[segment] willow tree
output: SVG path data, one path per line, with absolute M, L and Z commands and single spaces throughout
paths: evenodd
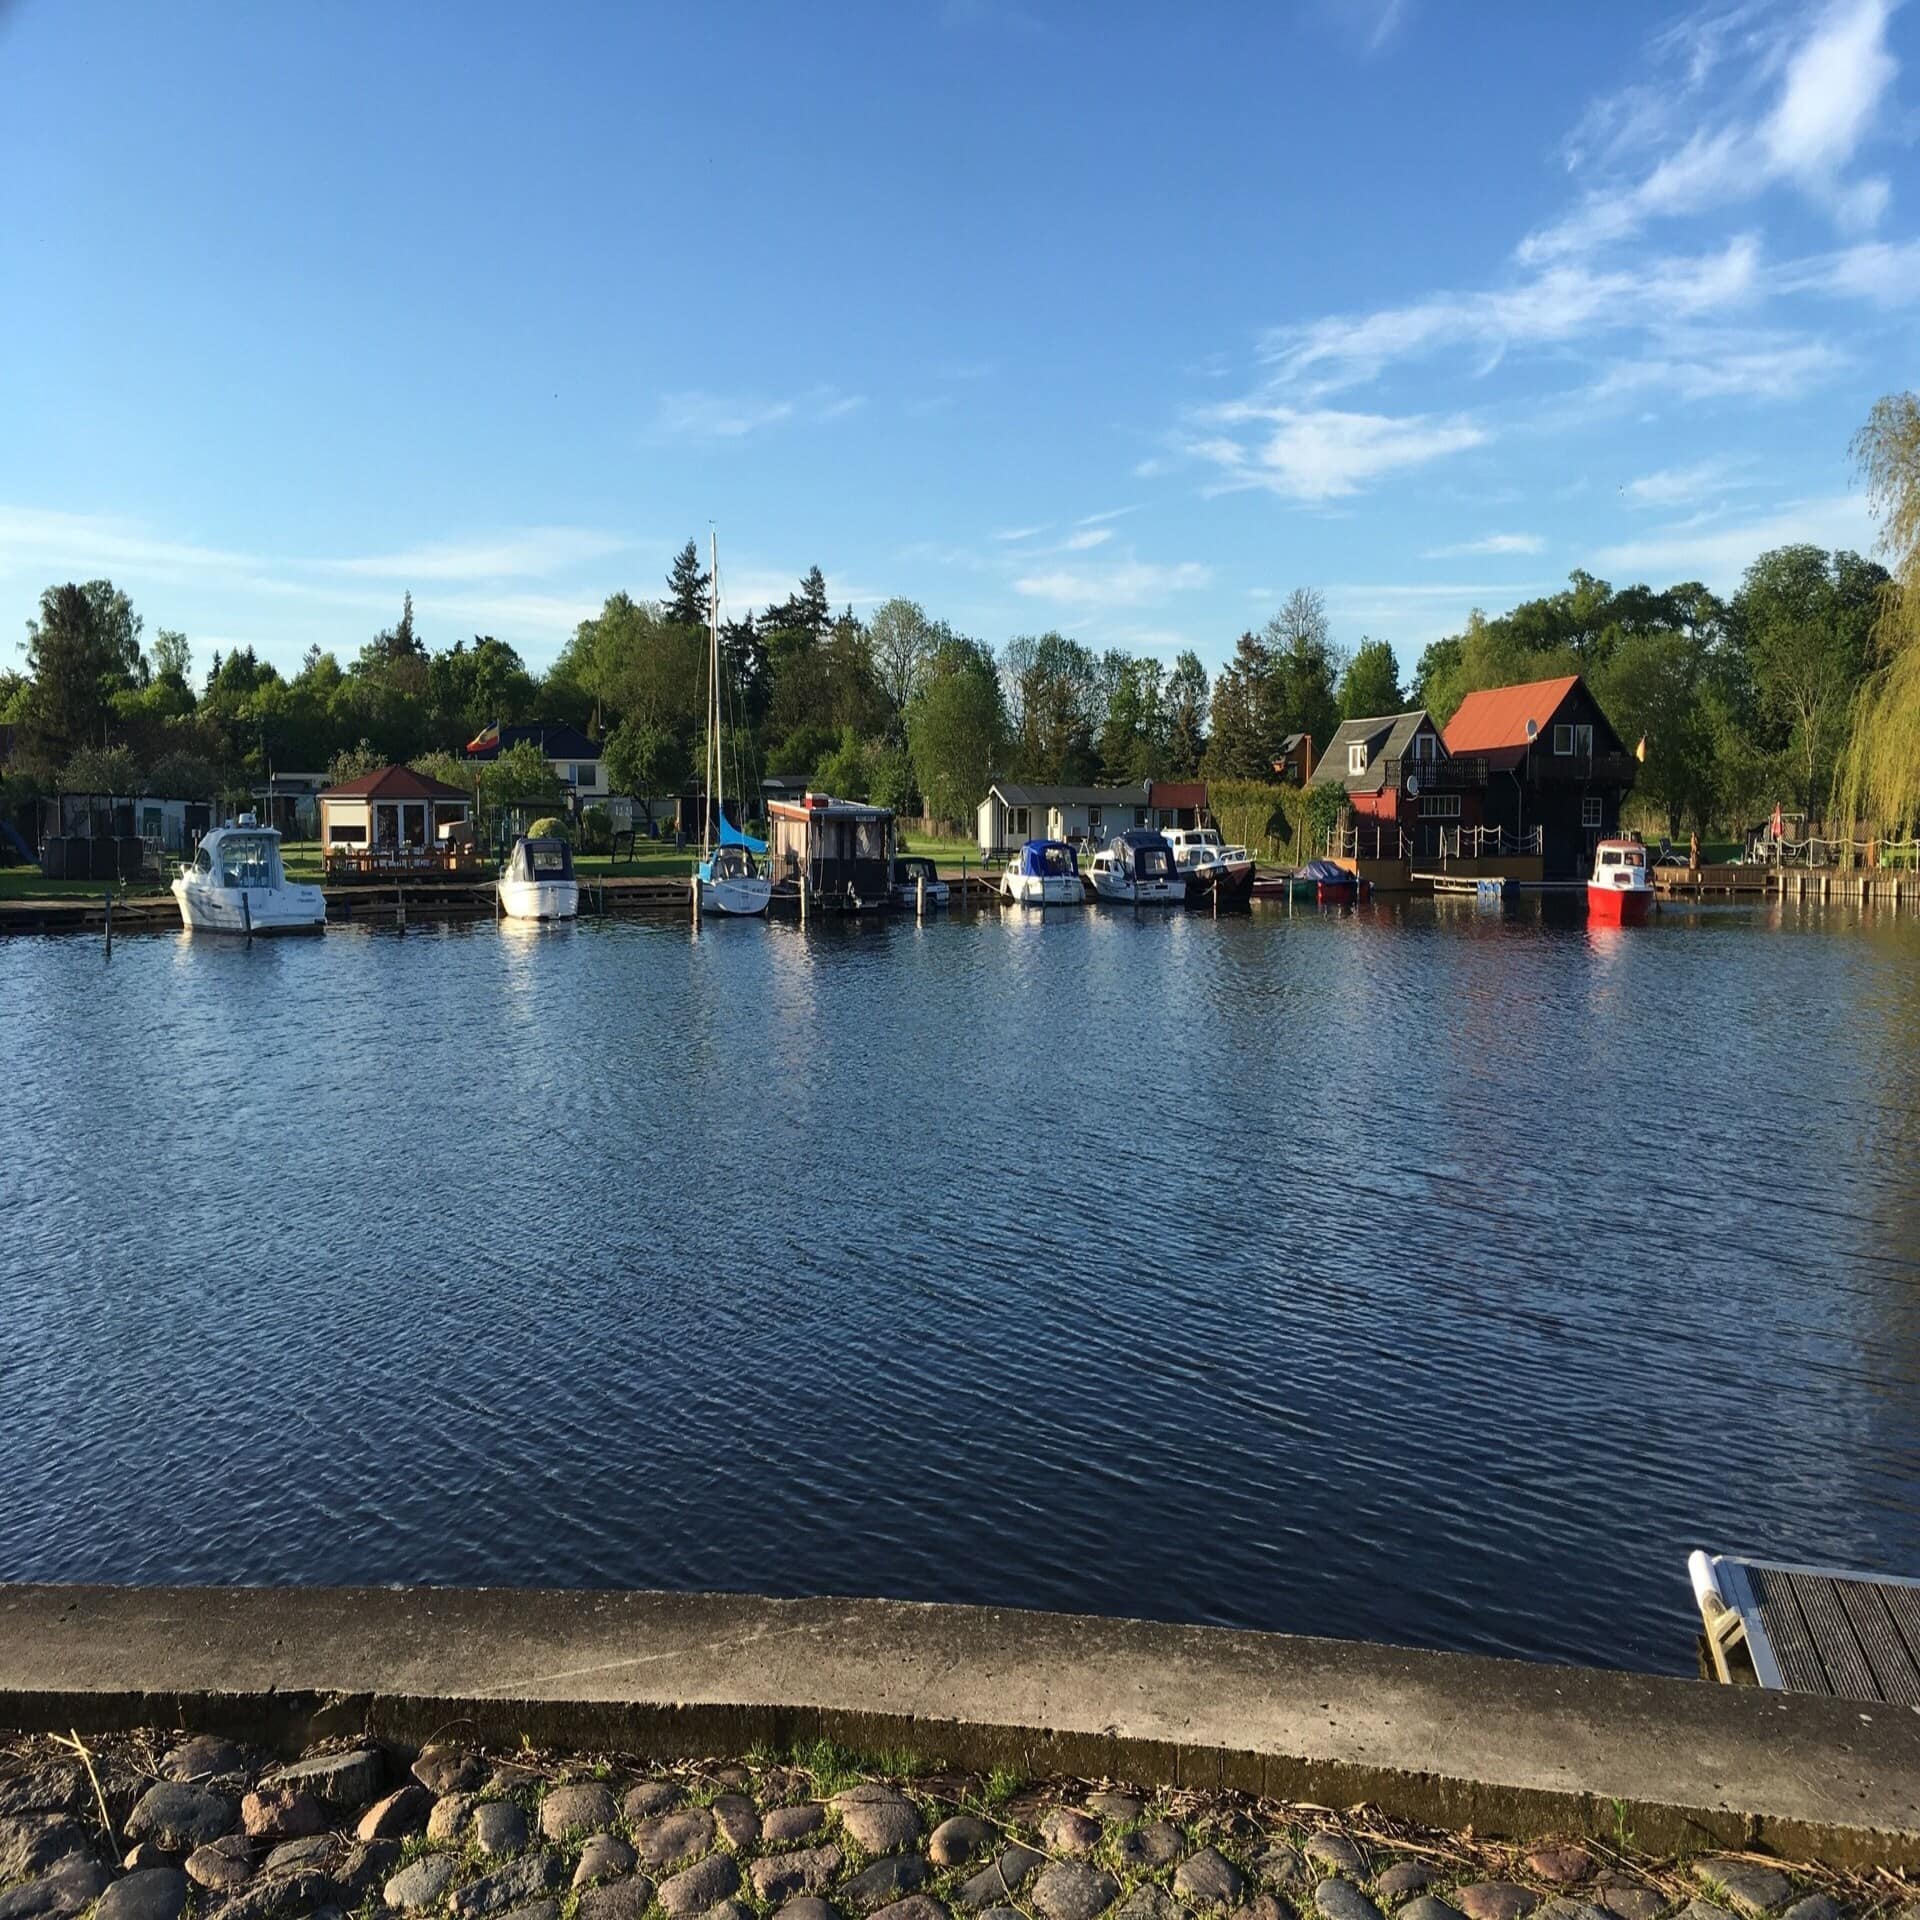
M 1877 662 L 1859 695 L 1851 741 L 1840 766 L 1838 788 L 1844 814 L 1875 821 L 1883 835 L 1900 838 L 1920 825 L 1920 396 L 1907 392 L 1880 399 L 1854 443 L 1854 452 L 1866 481 L 1892 576 L 1876 631 Z

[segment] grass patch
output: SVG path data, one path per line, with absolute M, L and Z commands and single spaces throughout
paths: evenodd
M 812 1781 L 816 1798 L 826 1799 L 861 1782 L 867 1776 L 858 1756 L 829 1740 L 821 1739 L 794 1749 L 789 1756 L 790 1763 L 807 1773 Z

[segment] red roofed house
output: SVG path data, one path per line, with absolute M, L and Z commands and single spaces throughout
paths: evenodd
M 317 801 L 326 867 L 330 877 L 417 871 L 453 871 L 466 864 L 461 851 L 470 844 L 471 796 L 460 789 L 418 773 L 403 765 L 391 765 L 319 793 Z
M 1621 806 L 1634 781 L 1636 764 L 1580 676 L 1569 676 L 1480 691 L 1467 695 L 1443 731 L 1444 746 L 1456 759 L 1479 757 L 1487 767 L 1483 820 L 1524 846 L 1538 836 L 1545 877 L 1556 880 L 1588 874 L 1598 840 L 1618 833 Z

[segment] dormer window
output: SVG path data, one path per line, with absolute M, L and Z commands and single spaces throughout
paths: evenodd
M 1349 745 L 1349 775 L 1363 774 L 1367 771 L 1368 757 L 1367 748 L 1365 742 L 1354 742 Z

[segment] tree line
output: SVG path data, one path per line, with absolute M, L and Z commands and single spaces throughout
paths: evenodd
M 1630 749 L 1646 741 L 1635 800 L 1643 817 L 1671 831 L 1739 828 L 1781 799 L 1818 813 L 1837 783 L 1911 820 L 1920 795 L 1887 772 L 1911 765 L 1920 728 L 1870 720 L 1877 697 L 1907 715 L 1920 703 L 1920 647 L 1890 659 L 1885 639 L 1915 603 L 1881 566 L 1856 554 L 1791 545 L 1759 555 L 1725 600 L 1697 582 L 1619 587 L 1577 570 L 1563 591 L 1487 616 L 1425 648 L 1407 685 L 1388 642 L 1337 645 L 1322 595 L 1302 587 L 1211 676 L 1192 650 L 1173 659 L 1093 648 L 1056 631 L 1015 637 L 996 649 L 897 597 L 864 618 L 832 607 L 818 566 L 782 601 L 720 627 L 729 760 L 747 786 L 763 772 L 801 776 L 833 793 L 964 823 L 996 775 L 1044 783 L 1121 784 L 1152 778 L 1271 779 L 1289 735 L 1308 734 L 1322 751 L 1343 719 L 1425 705 L 1443 726 L 1471 690 L 1572 672 L 1584 675 Z M 683 792 L 703 762 L 710 580 L 691 541 L 674 558 L 658 598 L 616 593 L 576 629 L 544 675 L 492 635 L 432 650 L 417 631 L 411 602 L 347 661 L 314 647 L 290 678 L 247 648 L 215 656 L 197 685 L 185 636 L 162 628 L 148 645 L 128 597 L 106 581 L 49 587 L 28 627 L 26 672 L 0 675 L 0 721 L 15 728 L 14 780 L 75 789 L 235 793 L 277 769 L 327 769 L 337 778 L 396 759 L 467 783 L 464 744 L 492 722 L 570 723 L 601 735 L 611 789 L 640 797 Z M 1914 400 L 1883 404 L 1861 456 L 1910 572 L 1916 540 Z M 493 770 L 495 790 L 551 798 L 552 773 L 530 747 Z

